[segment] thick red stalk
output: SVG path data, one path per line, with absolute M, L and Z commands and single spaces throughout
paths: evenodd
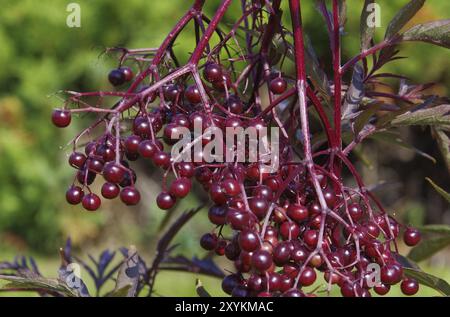
M 333 0 L 333 38 L 332 42 L 333 46 L 332 48 L 333 60 L 334 84 L 334 124 L 336 136 L 336 145 L 340 150 L 342 146 L 341 133 L 341 78 L 340 65 L 341 61 L 340 40 L 339 10 L 338 5 L 338 0 Z

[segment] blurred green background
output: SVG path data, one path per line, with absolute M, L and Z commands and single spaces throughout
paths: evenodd
M 105 247 L 114 248 L 134 243 L 147 259 L 151 258 L 158 235 L 158 226 L 165 214 L 156 208 L 154 201 L 160 185 L 158 173 L 144 164 L 137 166 L 143 176 L 137 181 L 144 198 L 139 207 L 128 208 L 119 204 L 103 203 L 100 213 L 92 214 L 83 212 L 81 207 L 72 207 L 65 202 L 64 193 L 73 176 L 66 162 L 69 150 L 63 147 L 78 130 L 87 125 L 87 120 L 76 120 L 70 128 L 60 131 L 50 124 L 50 110 L 62 104 L 56 92 L 63 89 L 90 90 L 111 89 L 106 78 L 109 70 L 116 65 L 115 59 L 101 54 L 106 47 L 122 45 L 130 48 L 157 47 L 175 22 L 191 6 L 191 1 L 183 0 L 160 1 L 130 0 L 126 2 L 107 0 L 78 0 L 81 7 L 81 28 L 69 28 L 66 24 L 68 1 L 0 0 L 0 121 L 0 260 L 10 259 L 15 253 L 35 255 L 45 264 L 42 271 L 56 274 L 57 262 L 55 255 L 67 236 L 72 237 L 75 248 L 94 253 Z M 360 165 L 368 183 L 387 179 L 394 184 L 379 193 L 383 200 L 404 222 L 413 224 L 432 223 L 450 223 L 450 208 L 424 181 L 424 176 L 431 176 L 438 184 L 449 189 L 449 176 L 428 130 L 410 129 L 400 131 L 403 137 L 422 150 L 436 157 L 436 164 L 405 150 L 394 148 L 391 152 L 389 145 L 374 145 L 364 150 L 374 161 L 371 168 Z M 385 70 L 397 72 L 410 77 L 413 82 L 438 82 L 433 91 L 448 96 L 450 84 L 450 58 L 447 50 L 429 45 L 413 43 L 404 45 L 401 55 L 409 58 L 395 62 Z M 327 40 L 323 22 L 310 1 L 305 1 L 304 18 L 306 29 L 320 58 L 325 60 L 329 57 Z M 204 213 L 200 213 L 178 236 L 179 252 L 204 254 L 197 245 L 200 235 L 210 228 Z M 344 59 L 356 54 L 359 48 L 359 17 L 363 1 L 348 1 L 348 19 L 343 52 Z M 194 295 L 194 275 L 189 275 L 182 278 L 166 273 L 160 276 L 159 293 L 166 295 Z M 450 2 L 446 0 L 429 0 L 413 20 L 412 24 L 445 18 L 450 10 Z M 380 0 L 382 25 L 377 31 L 377 40 L 382 38 L 387 24 L 395 12 L 408 1 Z M 425 264 L 426 268 L 450 280 L 450 259 L 448 251 L 443 251 Z M 192 48 L 194 32 L 185 32 L 176 46 L 176 51 L 187 57 Z M 178 205 L 178 211 L 195 206 L 205 198 L 199 194 L 191 196 Z M 226 19 L 230 22 L 239 14 L 239 1 L 235 1 Z M 207 0 L 206 14 L 212 16 L 220 0 Z M 205 278 L 213 294 L 220 294 L 219 284 Z M 180 282 L 180 287 L 172 288 L 174 280 Z M 436 295 L 432 290 L 421 294 Z M 286 13 L 284 18 L 287 22 L 290 17 Z

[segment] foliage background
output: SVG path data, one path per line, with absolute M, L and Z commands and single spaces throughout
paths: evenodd
M 159 233 L 158 227 L 164 215 L 154 204 L 154 197 L 159 190 L 158 173 L 144 164 L 137 167 L 145 176 L 137 181 L 145 198 L 139 207 L 127 208 L 118 204 L 104 203 L 100 213 L 89 214 L 64 202 L 64 193 L 72 178 L 72 170 L 65 164 L 69 150 L 63 147 L 79 128 L 87 124 L 87 120 L 76 120 L 74 125 L 63 131 L 53 128 L 49 119 L 52 108 L 59 106 L 61 102 L 55 93 L 61 89 L 84 90 L 110 89 L 105 76 L 114 65 L 114 59 L 101 54 L 105 47 L 121 45 L 135 47 L 157 47 L 176 20 L 189 8 L 191 1 L 181 0 L 159 1 L 130 0 L 126 2 L 107 0 L 78 0 L 82 10 L 81 28 L 67 28 L 66 23 L 66 7 L 71 1 L 60 0 L 22 1 L 0 0 L 0 127 L 0 259 L 7 259 L 17 253 L 39 255 L 51 270 L 57 269 L 51 257 L 67 236 L 71 236 L 75 246 L 95 252 L 101 248 L 135 244 L 142 253 L 150 257 Z M 390 180 L 379 193 L 385 203 L 404 223 L 450 223 L 450 211 L 448 205 L 427 184 L 423 177 L 429 176 L 445 189 L 449 189 L 449 174 L 428 130 L 414 129 L 399 130 L 400 135 L 414 146 L 436 158 L 436 164 L 406 149 L 396 148 L 386 143 L 370 143 L 362 151 L 373 163 L 360 166 L 368 184 L 383 180 Z M 409 58 L 395 62 L 387 69 L 410 77 L 413 82 L 438 82 L 433 91 L 448 96 L 450 84 L 450 61 L 448 51 L 438 47 L 415 43 L 405 45 L 401 55 Z M 305 1 L 304 18 L 307 31 L 320 58 L 325 62 L 330 57 L 323 22 L 309 1 Z M 348 20 L 344 44 L 343 59 L 348 58 L 359 50 L 359 16 L 363 1 L 348 1 Z M 202 252 L 197 245 L 198 238 L 209 226 L 204 215 L 200 214 L 178 236 L 180 252 Z M 450 2 L 446 0 L 429 0 L 413 20 L 412 24 L 445 18 L 450 10 Z M 395 13 L 406 1 L 380 0 L 382 25 L 377 31 L 377 39 L 381 39 L 387 24 Z M 444 251 L 428 263 L 433 270 L 439 270 L 449 279 L 450 254 Z M 187 57 L 192 48 L 193 32 L 185 32 L 175 49 Z M 178 205 L 178 210 L 197 205 L 204 197 L 196 193 Z M 169 277 L 161 277 L 161 288 L 170 294 L 170 285 L 177 277 Z M 206 7 L 207 15 L 212 16 L 220 0 L 208 0 Z M 232 20 L 238 13 L 237 0 L 226 19 Z M 194 288 L 187 285 L 175 294 L 193 294 Z M 283 19 L 290 19 L 287 13 Z M 191 283 L 191 277 L 184 281 Z

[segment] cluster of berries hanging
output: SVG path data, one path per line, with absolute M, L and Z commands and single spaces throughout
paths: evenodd
M 279 23 L 279 1 L 245 1 L 243 16 L 226 32 L 216 27 L 232 1 L 224 0 L 215 16 L 207 24 L 200 11 L 205 1 L 196 1 L 158 49 L 111 49 L 120 53 L 119 68 L 112 70 L 108 77 L 115 90 L 98 92 L 68 92 L 69 96 L 63 108 L 54 110 L 51 121 L 58 127 L 68 127 L 74 113 L 94 113 L 97 120 L 72 140 L 73 150 L 68 162 L 76 171 L 74 181 L 65 195 L 70 204 L 80 204 L 89 211 L 98 210 L 102 200 L 119 198 L 125 205 L 136 205 L 143 198 L 136 187 L 137 176 L 130 163 L 139 159 L 148 161 L 151 166 L 164 170 L 161 192 L 156 197 L 157 205 L 164 210 L 174 207 L 177 201 L 189 195 L 194 179 L 208 192 L 213 204 L 208 210 L 208 217 L 214 228 L 200 238 L 200 246 L 234 262 L 236 272 L 223 279 L 222 289 L 233 296 L 311 296 L 303 289 L 315 283 L 319 272 L 323 272 L 327 285 L 338 285 L 343 296 L 370 296 L 372 292 L 383 295 L 389 292 L 391 285 L 401 283 L 401 290 L 409 296 L 418 291 L 417 281 L 405 277 L 397 258 L 396 239 L 402 229 L 395 219 L 388 215 L 376 198 L 364 185 L 340 144 L 340 134 L 327 128 L 328 142 L 311 150 L 308 126 L 308 120 L 301 119 L 308 109 L 316 109 L 325 127 L 330 125 L 322 109 L 328 101 L 319 93 L 312 80 L 302 81 L 302 61 L 296 57 L 297 78 L 283 71 L 285 57 L 294 51 L 298 54 L 299 23 L 293 23 L 294 35 Z M 234 127 L 262 129 L 276 126 L 282 131 L 278 148 L 278 168 L 269 172 L 264 169 L 262 162 L 208 161 L 192 146 L 187 146 L 193 161 L 181 160 L 171 154 L 171 147 L 180 140 L 174 136 L 182 128 L 188 128 L 193 135 L 192 143 L 201 142 L 203 146 L 213 141 L 210 135 L 202 133 L 210 127 L 219 128 L 226 136 L 226 128 Z M 187 65 L 179 66 L 172 49 L 176 37 L 191 20 L 198 30 L 196 46 Z M 404 242 L 411 247 L 420 241 L 420 233 L 411 227 L 404 230 Z M 345 185 L 340 170 L 346 166 L 358 182 L 356 189 Z M 271 55 L 271 39 L 276 36 L 287 50 L 276 58 Z M 372 286 L 367 266 L 373 263 L 380 265 L 380 280 Z M 255 32 L 243 34 L 244 44 L 235 34 L 246 25 L 253 25 Z M 94 193 L 90 188 L 96 178 L 102 178 L 101 193 Z M 213 48 L 209 41 L 215 31 L 221 38 Z M 115 98 L 114 106 L 109 106 L 105 98 Z M 340 103 L 341 90 L 334 97 Z M 233 229 L 227 237 L 225 227 Z M 82 145 L 87 135 L 92 139 Z M 193 128 L 201 126 L 200 134 Z M 291 11 L 297 1 L 293 0 Z

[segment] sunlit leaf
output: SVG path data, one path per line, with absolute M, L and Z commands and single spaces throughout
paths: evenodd
M 439 292 L 443 295 L 450 296 L 450 286 L 445 280 L 419 270 L 415 269 L 408 268 L 404 268 L 404 272 L 406 276 L 416 279 L 420 284 L 433 288 Z
M 448 48 L 450 48 L 450 19 L 446 19 L 417 25 L 403 33 L 403 40 L 408 41 L 421 41 L 437 45 Z
M 385 36 L 386 39 L 390 39 L 400 31 L 414 16 L 421 8 L 426 0 L 412 0 L 401 9 L 394 17 L 390 22 L 387 28 Z
M 418 231 L 419 230 L 425 233 L 430 233 L 441 234 L 450 235 L 450 227 L 449 225 L 441 224 L 429 224 L 431 225 L 417 226 Z

